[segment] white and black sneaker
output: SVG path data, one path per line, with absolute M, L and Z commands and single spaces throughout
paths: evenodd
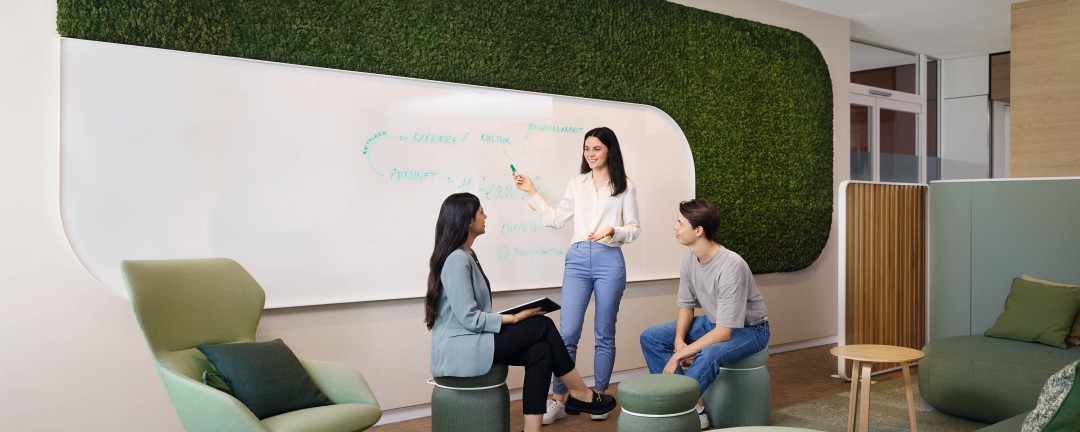
M 546 410 L 545 414 L 543 416 L 542 425 L 549 425 L 560 419 L 567 417 L 567 414 L 565 410 L 565 404 L 556 400 L 552 399 L 547 401 Z
M 698 406 L 697 408 L 700 425 L 700 430 L 705 430 L 710 428 L 710 423 L 709 419 L 707 415 L 704 411 L 704 406 Z

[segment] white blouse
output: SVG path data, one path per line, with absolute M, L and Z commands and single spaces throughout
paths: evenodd
M 614 234 L 597 242 L 616 247 L 630 243 L 640 235 L 638 206 L 636 199 L 636 188 L 628 178 L 626 191 L 616 196 L 611 196 L 611 185 L 606 185 L 597 190 L 592 180 L 592 172 L 573 177 L 569 182 L 564 196 L 556 208 L 551 207 L 539 193 L 531 197 L 527 205 L 528 208 L 542 214 L 542 225 L 558 229 L 564 226 L 569 219 L 574 218 L 574 233 L 570 244 L 588 240 L 588 235 L 608 226 L 614 227 Z

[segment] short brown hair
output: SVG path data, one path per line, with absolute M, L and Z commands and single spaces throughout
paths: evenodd
M 682 216 L 686 218 L 693 228 L 702 227 L 707 238 L 712 239 L 721 224 L 721 217 L 717 206 L 708 200 L 700 199 L 693 199 L 679 203 L 679 210 Z

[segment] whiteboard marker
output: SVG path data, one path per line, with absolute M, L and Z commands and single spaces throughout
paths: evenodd
M 516 169 L 513 164 L 510 164 L 510 169 L 511 167 L 512 172 L 516 174 Z

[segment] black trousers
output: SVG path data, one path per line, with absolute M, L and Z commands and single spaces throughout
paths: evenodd
M 504 325 L 499 333 L 494 334 L 494 363 L 525 367 L 523 392 L 523 414 L 544 414 L 546 401 L 552 375 L 561 376 L 571 372 L 575 366 L 554 323 L 547 316 L 535 316 L 514 324 Z

